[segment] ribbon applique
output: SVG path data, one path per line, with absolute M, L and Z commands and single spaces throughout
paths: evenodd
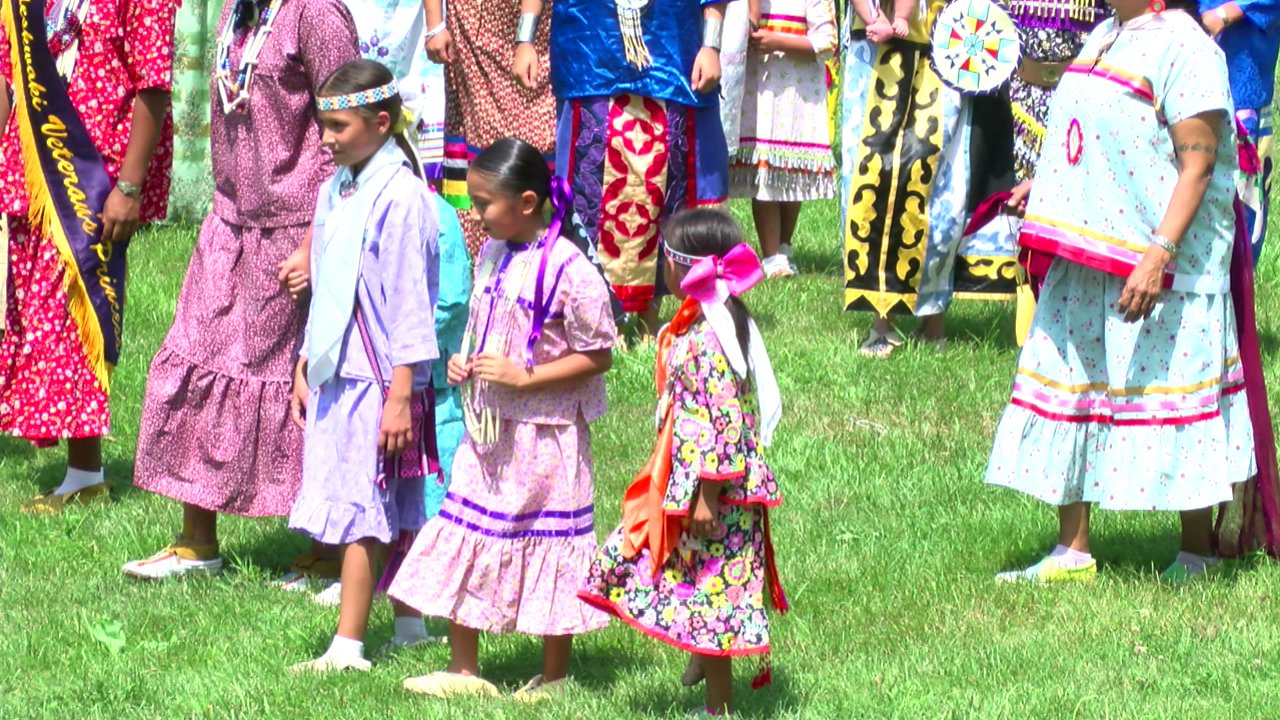
M 524 350 L 525 367 L 533 367 L 534 363 L 533 349 L 540 338 L 550 309 L 551 298 L 544 298 L 546 276 L 553 246 L 560 237 L 568 211 L 572 207 L 573 197 L 571 187 L 566 179 L 557 176 L 552 178 L 550 188 L 550 202 L 553 209 L 553 215 L 547 230 L 535 283 L 535 292 L 533 302 L 533 312 L 530 330 Z

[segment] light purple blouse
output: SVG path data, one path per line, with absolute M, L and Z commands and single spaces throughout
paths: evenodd
M 431 361 L 438 358 L 434 313 L 439 284 L 438 231 L 437 207 L 425 184 L 406 166 L 400 167 L 374 203 L 366 228 L 357 293 L 384 382 L 390 384 L 392 367 L 414 365 L 414 389 L 423 389 L 431 384 Z M 348 319 L 338 366 L 338 377 L 374 382 L 374 373 L 353 317 Z M 328 182 L 320 188 L 315 217 L 324 217 L 329 214 Z M 311 260 L 312 277 L 318 277 L 319 252 L 313 252 Z M 309 317 L 303 348 L 307 347 L 313 322 L 331 321 Z M 325 226 L 316 225 L 313 246 L 318 249 Z
M 321 146 L 321 133 L 314 104 L 315 90 L 339 66 L 360 58 L 355 23 L 342 0 L 284 0 L 252 77 L 250 102 L 228 115 L 223 112 L 216 82 L 211 87 L 212 106 L 210 140 L 215 189 L 213 212 L 224 221 L 235 225 L 267 228 L 309 224 L 312 219 L 317 188 L 335 172 L 328 152 Z M 248 33 L 239 33 L 230 54 L 231 69 L 237 72 Z M 220 27 L 228 22 L 235 1 L 225 3 Z

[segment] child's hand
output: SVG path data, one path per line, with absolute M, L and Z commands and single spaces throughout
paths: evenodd
M 390 458 L 398 457 L 413 441 L 412 423 L 410 407 L 410 401 L 408 397 L 398 397 L 393 395 L 388 397 L 384 405 L 378 439 L 378 449 L 380 454 Z
M 895 18 L 892 23 L 893 35 L 898 38 L 906 38 L 909 33 L 909 24 L 907 20 L 902 18 Z
M 749 43 L 750 47 L 760 54 L 767 55 L 785 51 L 780 45 L 783 36 L 775 31 L 756 29 L 751 32 Z
M 1032 180 L 1027 180 L 1015 187 L 1012 191 L 1011 197 L 1005 202 L 1004 213 L 1022 218 L 1025 214 L 1027 203 L 1032 187 Z
M 696 57 L 691 78 L 691 85 L 693 90 L 701 94 L 708 94 L 716 91 L 719 86 L 722 72 L 719 51 L 713 48 L 702 47 Z
M 688 530 L 693 538 L 704 539 L 715 534 L 718 527 L 718 513 L 720 484 L 703 481 L 695 500 L 693 510 L 689 518 Z
M 503 354 L 487 351 L 474 358 L 473 373 L 479 379 L 496 384 L 516 389 L 520 387 L 528 376 L 526 370 L 518 366 Z
M 290 401 L 291 417 L 296 426 L 305 430 L 306 422 L 306 412 L 309 393 L 305 372 L 306 360 L 300 359 L 295 369 L 295 374 Z
M 535 89 L 538 78 L 538 65 L 539 59 L 535 44 L 526 42 L 516 44 L 513 60 L 513 73 L 523 87 L 529 90 Z
M 888 19 L 882 13 L 874 23 L 867 26 L 866 30 L 868 39 L 874 43 L 881 43 L 887 40 L 893 36 L 893 28 Z
M 433 62 L 440 64 L 447 64 L 453 62 L 456 57 L 455 48 L 451 34 L 448 30 L 444 30 L 426 42 L 426 48 L 429 59 Z
M 470 362 L 465 357 L 460 354 L 454 354 L 450 359 L 447 365 L 447 379 L 450 385 L 459 385 L 469 379 L 472 371 Z
M 287 288 L 292 298 L 296 301 L 309 286 L 309 252 L 303 248 L 299 248 L 278 265 L 278 279 L 282 286 Z

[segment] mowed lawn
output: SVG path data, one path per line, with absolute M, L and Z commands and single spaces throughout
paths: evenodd
M 1031 562 L 1051 544 L 1055 525 L 1049 509 L 1019 495 L 981 484 L 993 429 L 1007 397 L 1016 357 L 1011 304 L 958 303 L 948 321 L 952 344 L 944 354 L 909 348 L 888 361 L 865 360 L 855 353 L 871 317 L 842 313 L 838 210 L 832 202 L 806 208 L 796 249 L 801 278 L 763 284 L 748 297 L 771 351 L 786 405 L 783 424 L 769 457 L 787 496 L 774 518 L 779 561 L 794 612 L 774 618 L 775 684 L 758 692 L 747 689 L 756 661 L 738 663 L 739 716 L 753 718 L 1272 718 L 1280 712 L 1280 565 L 1257 559 L 1236 563 L 1222 576 L 1181 589 L 1159 585 L 1155 576 L 1178 549 L 1174 515 L 1097 513 L 1094 545 L 1104 569 L 1095 586 L 1044 588 L 996 586 L 993 572 Z M 618 624 L 579 640 L 573 670 L 581 686 L 564 699 L 531 709 L 508 700 L 433 702 L 402 691 L 401 679 L 443 667 L 448 648 L 437 645 L 377 661 L 371 674 L 292 677 L 284 668 L 324 651 L 338 613 L 269 585 L 307 545 L 279 520 L 225 519 L 220 528 L 230 571 L 220 577 L 147 584 L 126 580 L 118 565 L 161 548 L 179 528 L 178 505 L 129 487 L 147 365 L 168 328 L 197 229 L 185 226 L 150 229 L 134 241 L 125 358 L 115 376 L 114 434 L 106 445 L 107 473 L 116 486 L 116 504 L 73 510 L 60 517 L 25 517 L 18 504 L 61 480 L 63 453 L 0 439 L 0 718 L 679 718 L 700 705 L 701 692 L 677 685 L 685 656 Z M 607 533 L 618 518 L 621 492 L 647 455 L 652 435 L 652 351 L 618 354 L 608 380 L 611 411 L 593 427 L 599 535 Z M 1259 314 L 1273 405 L 1280 409 L 1280 247 L 1274 245 L 1261 271 Z M 530 637 L 487 638 L 482 647 L 484 674 L 513 690 L 540 669 L 540 644 Z M 376 611 L 367 645 L 376 650 L 390 635 L 390 613 L 384 602 Z

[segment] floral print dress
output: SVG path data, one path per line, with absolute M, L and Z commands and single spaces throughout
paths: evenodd
M 674 413 L 671 472 L 663 509 L 668 516 L 684 517 L 692 513 L 701 482 L 724 482 L 719 505 L 719 523 L 715 534 L 700 540 L 685 533 L 659 573 L 653 572 L 648 549 L 627 560 L 623 555 L 624 531 L 621 527 L 610 535 L 593 564 L 581 598 L 643 632 L 676 647 L 698 654 L 732 656 L 766 653 L 769 648 L 769 627 L 766 609 L 766 592 L 779 607 L 782 597 L 773 566 L 766 511 L 782 502 L 776 479 L 763 458 L 748 381 L 736 378 L 711 326 L 703 319 L 675 340 L 668 357 L 668 382 L 659 407 L 670 401 Z

